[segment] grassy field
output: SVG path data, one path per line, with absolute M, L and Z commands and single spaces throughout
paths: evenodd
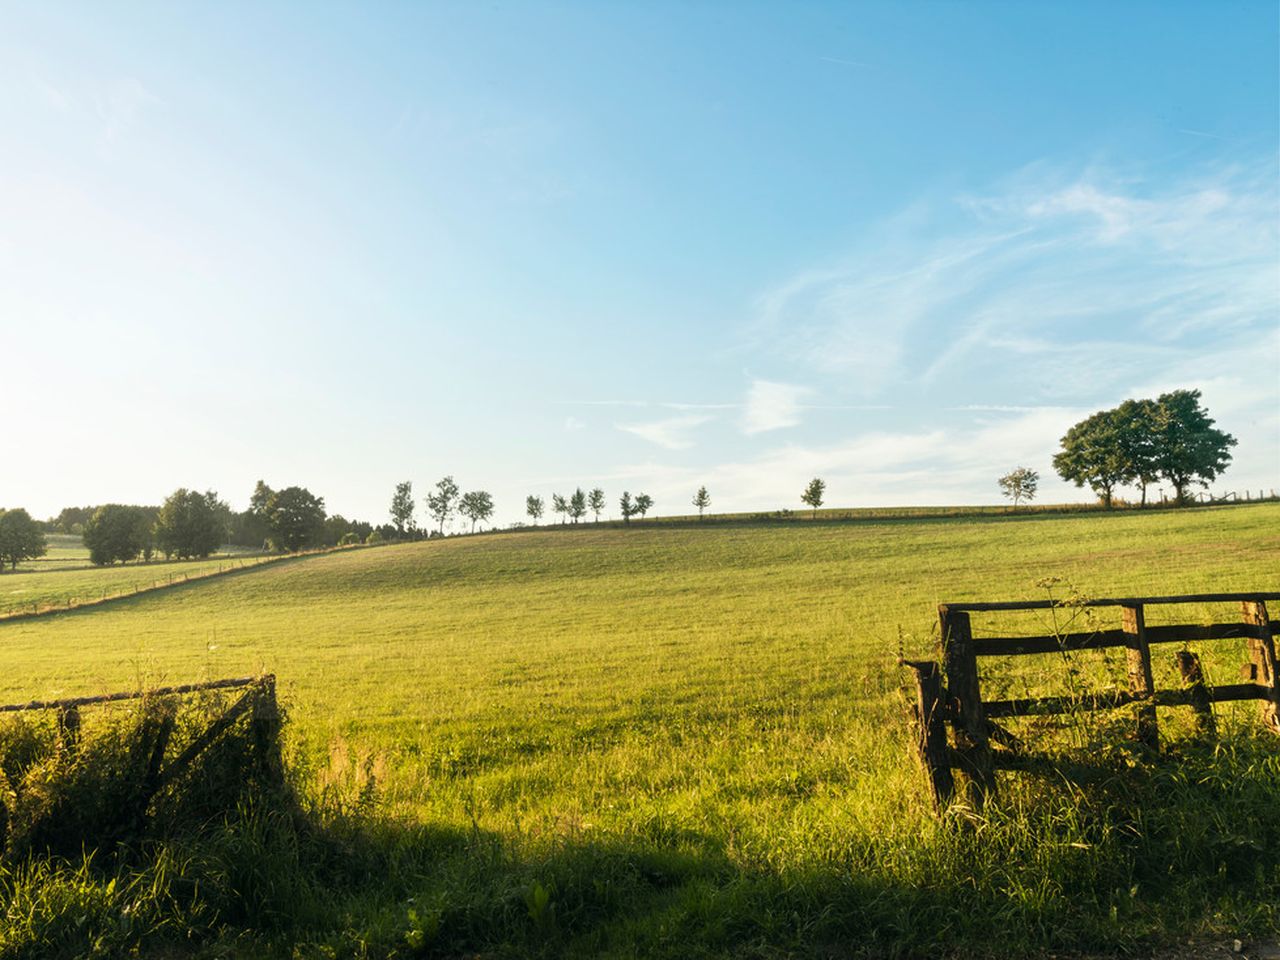
M 233 555 L 183 561 L 158 561 L 97 567 L 74 561 L 69 563 L 33 564 L 0 574 L 0 616 L 72 605 L 124 593 L 130 593 L 205 575 L 222 570 L 249 566 L 274 557 L 258 555 Z
M 450 539 L 324 556 L 139 597 L 105 607 L 0 625 L 0 700 L 13 701 L 265 671 L 276 673 L 291 716 L 292 754 L 311 786 L 376 801 L 373 865 L 309 890 L 310 914 L 287 905 L 253 936 L 223 930 L 213 955 L 382 956 L 390 955 L 707 956 L 1001 955 L 1126 948 L 1207 934 L 1275 933 L 1280 917 L 1279 759 L 1272 743 L 1250 736 L 1252 713 L 1223 709 L 1230 747 L 1124 785 L 1085 793 L 1025 778 L 1006 783 L 1005 800 L 966 829 L 931 816 L 922 773 L 909 752 L 899 652 L 931 655 L 937 602 L 1044 597 L 1037 580 L 1054 576 L 1093 597 L 1280 588 L 1280 504 L 1160 512 L 764 525 L 589 527 Z M 1224 612 L 1200 607 L 1191 616 L 1222 620 Z M 1042 633 L 1044 624 L 1024 617 L 1019 628 Z

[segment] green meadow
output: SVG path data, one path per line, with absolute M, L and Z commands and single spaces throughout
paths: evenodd
M 304 795 L 338 798 L 350 851 L 300 886 L 262 884 L 198 933 L 156 927 L 194 956 L 800 956 L 1031 955 L 1046 951 L 1137 950 L 1202 936 L 1274 936 L 1280 923 L 1280 751 L 1255 729 L 1256 705 L 1222 706 L 1223 744 L 1215 750 L 1180 740 L 1181 723 L 1165 710 L 1176 758 L 1086 787 L 1010 776 L 995 807 L 935 818 L 909 740 L 906 679 L 897 655 L 933 656 L 939 601 L 1037 599 L 1047 595 L 1121 596 L 1280 589 L 1280 503 L 1164 511 L 804 522 L 560 527 L 430 541 L 322 555 L 146 594 L 95 608 L 0 624 L 0 701 L 13 702 L 265 672 L 275 673 L 288 714 L 288 754 Z M 37 890 L 108 883 L 90 865 L 0 875 L 14 902 L 39 901 Z M 1047 657 L 1019 675 L 1017 689 L 1063 693 L 1062 662 Z M 975 628 L 1042 633 L 1051 625 L 1040 615 L 1007 621 L 975 617 Z M 1202 644 L 1209 670 L 1229 670 L 1240 649 Z M 35 956 L 33 933 L 0 940 L 0 956 Z M 1239 613 L 1203 606 L 1178 610 L 1185 620 L 1234 619 Z M 85 574 L 0 576 L 0 586 Z M 1106 663 L 1089 676 L 1109 683 Z
M 138 562 L 126 564 L 99 566 L 88 565 L 87 556 L 67 562 L 53 561 L 47 563 L 31 562 L 0 575 L 0 617 L 89 602 L 124 593 L 133 593 L 230 569 L 240 569 L 254 565 L 265 558 L 258 555 L 222 555 L 199 560 Z

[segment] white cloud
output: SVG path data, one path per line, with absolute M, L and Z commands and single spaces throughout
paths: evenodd
M 691 414 L 643 423 L 627 424 L 615 424 L 617 429 L 636 435 L 649 442 L 670 450 L 686 449 L 693 446 L 693 442 L 689 435 L 695 428 L 712 420 L 712 416 Z
M 749 388 L 743 412 L 742 429 L 745 434 L 752 435 L 796 425 L 801 421 L 802 400 L 813 392 L 807 387 L 762 380 L 754 380 Z

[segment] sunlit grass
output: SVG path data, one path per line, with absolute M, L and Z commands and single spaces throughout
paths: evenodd
M 937 602 L 1042 597 L 1036 579 L 1057 575 L 1092 597 L 1280 588 L 1280 505 L 1137 514 L 768 525 L 585 527 L 450 539 L 326 556 L 137 598 L 95 610 L 1 625 L 0 698 L 10 701 L 267 671 L 276 673 L 293 722 L 295 760 L 322 769 L 335 742 L 377 764 L 385 815 L 452 835 L 435 862 L 380 879 L 335 929 L 314 931 L 315 939 L 342 943 L 352 928 L 404 951 L 410 895 L 443 926 L 430 937 L 459 949 L 669 955 L 809 952 L 864 937 L 867 949 L 920 951 L 938 943 L 980 953 L 993 931 L 1007 931 L 1009 951 L 1121 944 L 1242 924 L 1265 929 L 1277 916 L 1245 901 L 1280 888 L 1275 858 L 1242 878 L 1215 863 L 1191 864 L 1148 896 L 1165 847 L 1118 833 L 1106 810 L 1029 780 L 1009 781 L 1006 805 L 991 815 L 987 847 L 933 819 L 922 774 L 909 751 L 898 651 L 932 656 Z M 1264 743 L 1234 766 L 1238 789 L 1276 797 Z M 557 931 L 538 920 L 533 886 L 556 878 Z M 592 868 L 606 887 L 592 893 Z

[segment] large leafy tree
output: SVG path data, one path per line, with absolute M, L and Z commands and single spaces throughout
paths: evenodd
M 1177 502 L 1184 503 L 1187 499 L 1187 488 L 1194 483 L 1205 487 L 1223 471 L 1231 461 L 1230 448 L 1238 444 L 1234 437 L 1214 427 L 1214 421 L 1200 405 L 1201 394 L 1199 390 L 1177 390 L 1161 395 L 1156 401 L 1154 424 L 1153 461 L 1160 475 L 1173 485 Z
M 27 510 L 20 508 L 0 511 L 0 571 L 6 562 L 14 569 L 20 561 L 36 558 L 45 555 L 47 548 L 47 541 L 41 525 L 30 516 Z
M 1053 457 L 1053 467 L 1063 479 L 1074 483 L 1078 488 L 1088 484 L 1107 508 L 1112 508 L 1113 489 L 1134 479 L 1136 474 L 1132 455 L 1136 455 L 1139 447 L 1138 437 L 1133 435 L 1141 430 L 1116 409 L 1098 412 L 1071 427 L 1061 439 L 1062 450 Z M 1012 496 L 1002 477 L 1001 485 L 1007 496 Z
M 413 530 L 413 516 L 415 504 L 412 494 L 412 481 L 404 481 L 396 485 L 390 508 L 390 515 L 398 537 L 403 537 L 405 533 Z
M 1157 481 L 1160 474 L 1155 459 L 1155 446 L 1158 405 L 1155 401 L 1130 399 L 1123 402 L 1114 412 L 1120 447 L 1129 471 L 1129 482 L 1137 484 L 1141 493 L 1141 504 L 1145 506 L 1148 485 Z
M 1009 473 L 999 478 L 998 483 L 1004 495 L 1012 500 L 1015 508 L 1019 505 L 1020 501 L 1025 500 L 1029 502 L 1035 498 L 1039 477 L 1038 472 L 1025 467 L 1019 466 Z
M 445 523 L 454 513 L 460 493 L 459 488 L 452 476 L 446 476 L 436 483 L 435 492 L 428 492 L 426 499 L 428 513 L 438 524 L 439 533 L 443 534 Z
M 639 515 L 643 518 L 647 515 L 648 510 L 652 508 L 654 504 L 653 498 L 647 494 L 643 493 L 638 493 L 635 499 L 635 513 Z
M 203 493 L 180 487 L 166 499 L 157 516 L 154 531 L 156 545 L 166 556 L 184 559 L 207 556 L 215 551 L 227 533 L 230 512 L 228 506 L 219 500 L 214 490 Z
M 629 524 L 631 517 L 636 514 L 637 510 L 636 504 L 628 490 L 623 492 L 620 501 L 620 511 L 625 524 Z
M 461 495 L 459 503 L 459 512 L 465 517 L 471 520 L 471 529 L 474 533 L 476 523 L 486 521 L 491 517 L 494 511 L 494 504 L 491 495 L 485 491 L 470 491 Z
M 152 548 L 152 517 L 147 509 L 137 506 L 117 504 L 107 504 L 97 508 L 84 527 L 83 541 L 90 554 L 90 561 L 97 565 L 106 565 L 118 562 L 129 562 L 141 555 L 149 556 Z
M 272 491 L 265 504 L 264 511 L 271 534 L 272 541 L 276 548 L 288 552 L 294 552 L 309 546 L 319 545 L 323 540 L 326 514 L 323 498 L 317 497 L 304 487 L 293 486 L 277 491 Z
M 801 496 L 801 501 L 812 508 L 814 517 L 816 518 L 816 511 L 823 505 L 826 485 L 822 479 L 815 477 L 809 483 Z

